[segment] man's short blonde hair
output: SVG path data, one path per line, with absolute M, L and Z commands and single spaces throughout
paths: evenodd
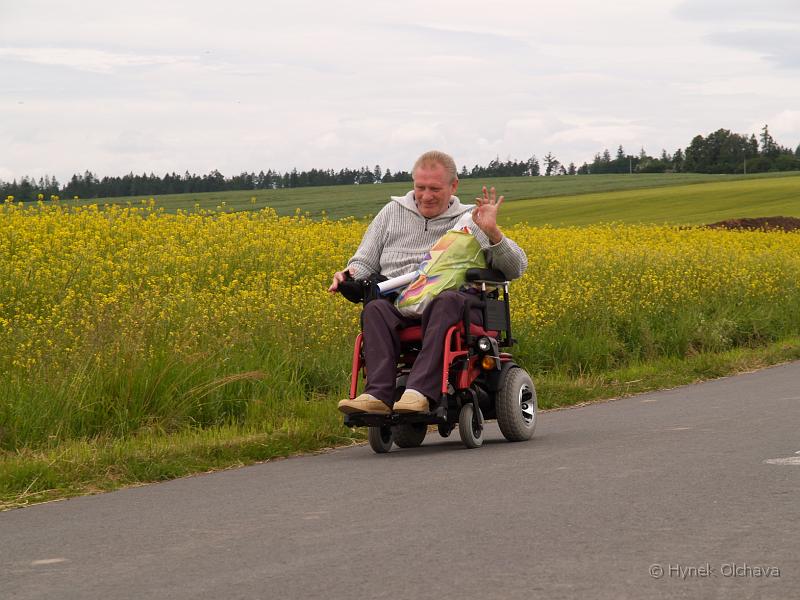
M 449 155 L 443 152 L 435 150 L 424 152 L 416 161 L 412 170 L 412 177 L 415 177 L 416 170 L 420 167 L 438 164 L 442 165 L 445 169 L 449 176 L 449 183 L 453 183 L 457 178 L 457 168 L 453 158 Z

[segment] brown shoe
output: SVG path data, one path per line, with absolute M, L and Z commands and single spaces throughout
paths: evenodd
M 391 408 L 379 399 L 370 396 L 367 402 L 367 412 L 370 414 L 376 414 L 387 415 L 391 414 Z
M 405 413 L 425 413 L 429 412 L 429 402 L 425 396 L 415 390 L 406 390 L 398 401 L 394 405 L 392 409 L 394 412 L 402 414 Z
M 339 402 L 338 409 L 345 414 L 362 413 L 390 415 L 391 410 L 386 404 L 369 394 L 364 393 L 353 399 L 345 399 Z

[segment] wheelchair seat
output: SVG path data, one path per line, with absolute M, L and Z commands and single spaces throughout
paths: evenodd
M 400 330 L 400 339 L 401 343 L 405 343 L 422 342 L 422 329 L 421 325 L 412 325 L 412 326 L 404 328 Z M 484 336 L 497 338 L 500 332 L 492 330 L 485 330 L 479 325 L 471 323 L 470 326 L 470 334 L 477 337 Z M 463 332 L 463 325 L 459 323 L 459 326 Z

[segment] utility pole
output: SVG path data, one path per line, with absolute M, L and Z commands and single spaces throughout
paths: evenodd
M 744 175 L 748 174 L 747 173 L 746 168 L 746 155 L 744 158 Z
M 632 174 L 632 157 L 633 156 L 629 155 L 629 173 Z

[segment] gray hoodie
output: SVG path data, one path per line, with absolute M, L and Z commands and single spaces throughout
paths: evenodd
M 414 271 L 436 241 L 458 223 L 466 225 L 484 249 L 488 265 L 501 271 L 510 279 L 520 278 L 527 266 L 527 258 L 523 250 L 505 235 L 499 243 L 492 245 L 484 232 L 474 224 L 469 213 L 474 209 L 474 205 L 463 205 L 456 196 L 452 196 L 448 209 L 439 216 L 429 219 L 418 213 L 413 190 L 401 197 L 391 197 L 391 201 L 382 208 L 370 224 L 354 256 L 346 264 L 356 279 L 368 277 L 371 273 L 378 273 L 389 278 Z

